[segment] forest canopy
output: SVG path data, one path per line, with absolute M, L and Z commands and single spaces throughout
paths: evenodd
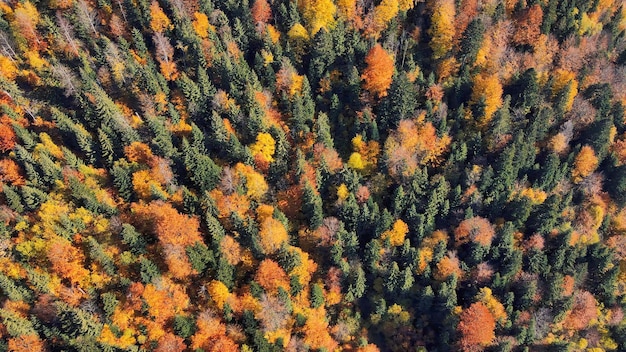
M 623 0 L 508 0 L 0 0 L 0 351 L 30 352 L 57 351 L 327 351 L 626 351 L 626 40 L 626 8 Z

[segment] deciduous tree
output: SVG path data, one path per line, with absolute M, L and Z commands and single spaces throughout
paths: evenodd
M 483 351 L 485 347 L 491 344 L 495 338 L 495 328 L 496 322 L 492 314 L 484 303 L 480 302 L 475 302 L 466 309 L 460 314 L 460 320 L 457 328 L 460 334 L 459 347 L 466 352 L 474 352 Z
M 393 79 L 394 67 L 394 58 L 379 44 L 377 44 L 370 49 L 365 59 L 367 65 L 361 77 L 364 81 L 364 88 L 370 92 L 373 95 L 379 98 L 383 97 L 387 95 L 387 90 L 391 85 Z

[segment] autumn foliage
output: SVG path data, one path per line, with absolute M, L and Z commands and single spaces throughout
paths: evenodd
M 394 71 L 394 59 L 379 43 L 370 49 L 365 59 L 367 66 L 360 77 L 364 80 L 364 88 L 372 94 L 378 97 L 383 97 L 387 95 L 387 91 L 391 84 Z
M 468 242 L 472 242 L 484 246 L 488 246 L 490 245 L 495 234 L 494 228 L 487 219 L 480 217 L 472 217 L 461 222 L 454 232 L 456 245 L 458 246 Z
M 496 322 L 491 312 L 485 304 L 481 302 L 475 302 L 466 309 L 464 309 L 460 315 L 460 320 L 458 326 L 458 330 L 460 335 L 459 346 L 462 351 L 470 352 L 479 351 L 483 351 L 485 347 L 491 344 L 495 338 L 495 330 Z

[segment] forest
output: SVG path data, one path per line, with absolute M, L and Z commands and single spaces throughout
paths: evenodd
M 425 352 L 626 351 L 626 0 L 0 0 L 0 352 L 140 352 L 408 351 Z

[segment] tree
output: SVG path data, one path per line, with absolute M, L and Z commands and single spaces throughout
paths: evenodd
M 502 99 L 503 89 L 498 77 L 497 74 L 492 74 L 482 73 L 474 77 L 471 99 L 474 105 L 481 104 L 482 106 L 482 116 L 477 116 L 478 122 L 478 126 L 481 128 L 488 126 L 494 114 L 502 105 Z
M 512 41 L 515 45 L 534 47 L 538 44 L 538 39 L 541 33 L 540 30 L 541 24 L 543 20 L 543 10 L 539 4 L 535 4 L 521 11 L 515 18 L 515 24 L 516 30 L 513 32 Z
M 272 17 L 272 13 L 271 8 L 267 0 L 255 0 L 252 7 L 251 11 L 252 19 L 256 25 L 262 24 L 266 24 Z
M 454 19 L 455 17 L 455 4 L 453 0 L 436 0 L 432 6 L 433 12 L 431 18 L 431 26 L 428 31 L 431 38 L 430 41 L 430 46 L 433 52 L 433 59 L 441 59 L 452 50 L 455 33 Z
M 289 278 L 283 269 L 274 261 L 270 259 L 264 259 L 259 265 L 255 275 L 255 281 L 265 289 L 268 294 L 276 294 L 278 289 L 282 288 L 288 291 L 289 287 Z
M 367 66 L 360 78 L 364 80 L 364 88 L 372 94 L 380 98 L 387 95 L 387 89 L 391 86 L 394 69 L 394 58 L 379 44 L 377 44 L 370 49 L 365 59 Z
M 460 334 L 459 347 L 465 352 L 483 351 L 485 347 L 491 344 L 495 338 L 495 332 L 496 322 L 492 314 L 484 303 L 480 302 L 476 302 L 472 304 L 460 314 L 460 320 L 457 328 Z
M 158 33 L 164 30 L 172 30 L 174 27 L 170 20 L 167 16 L 163 11 L 159 4 L 156 0 L 152 0 L 150 7 L 150 14 L 151 18 L 150 22 L 150 26 L 152 30 Z
M 304 19 L 311 35 L 315 35 L 321 29 L 329 30 L 334 25 L 334 16 L 336 12 L 336 6 L 332 0 L 304 0 L 299 2 Z
M 16 143 L 17 138 L 15 133 L 13 129 L 9 123 L 9 121 L 3 121 L 0 124 L 0 152 L 6 152 L 12 150 Z
M 480 217 L 472 217 L 461 222 L 454 232 L 455 236 L 456 245 L 459 246 L 470 241 L 485 246 L 490 246 L 492 240 L 495 234 L 494 228 L 487 219 Z
M 262 248 L 265 253 L 270 254 L 276 252 L 280 248 L 282 244 L 288 240 L 288 235 L 286 230 L 283 224 L 279 221 L 271 217 L 266 219 L 262 222 L 259 234 L 260 236 L 260 243 Z
M 580 183 L 584 178 L 588 176 L 597 168 L 598 164 L 598 159 L 595 155 L 594 149 L 587 145 L 586 145 L 581 148 L 579 153 L 576 157 L 574 161 L 574 167 L 572 171 L 572 180 L 576 183 Z

